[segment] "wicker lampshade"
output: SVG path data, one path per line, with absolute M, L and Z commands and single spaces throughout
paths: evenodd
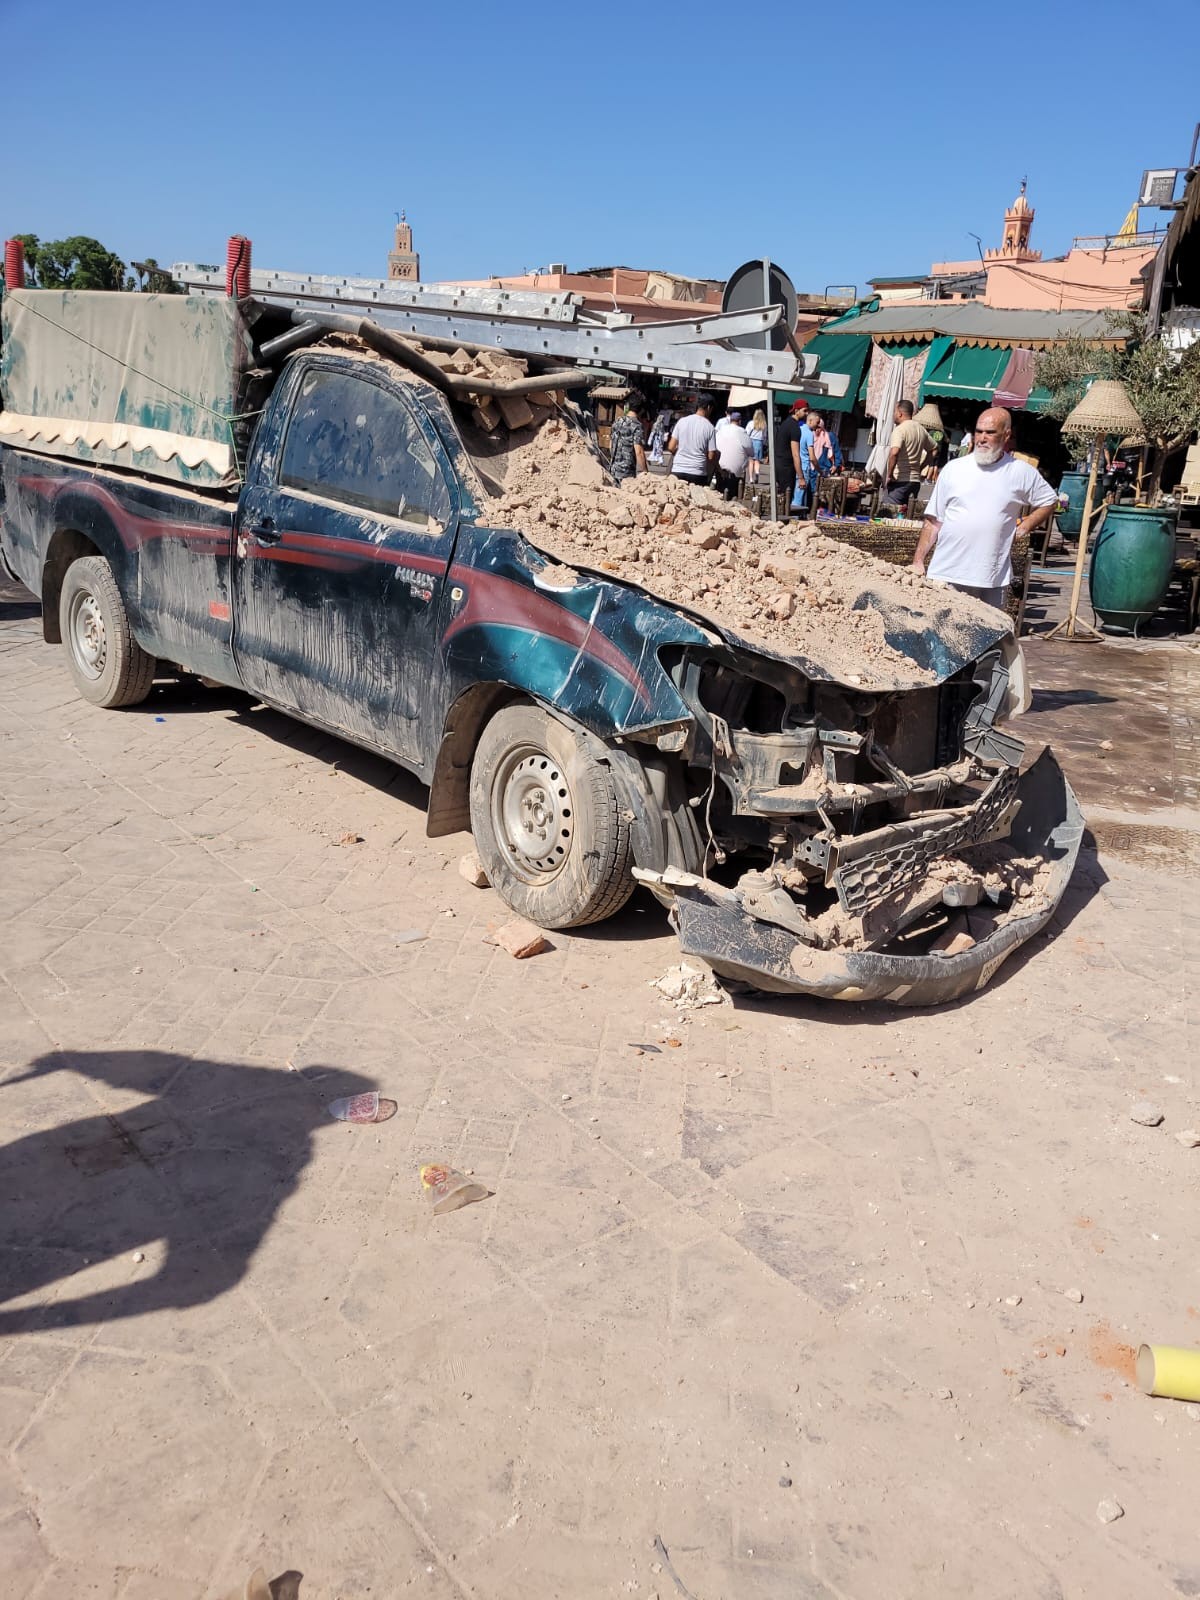
M 945 432 L 945 425 L 936 403 L 931 400 L 926 400 L 916 414 L 913 420 L 930 430 Z
M 1097 380 L 1092 384 L 1087 393 L 1062 423 L 1062 431 L 1092 437 L 1099 435 L 1143 436 L 1143 424 L 1132 404 L 1124 386 L 1119 380 Z

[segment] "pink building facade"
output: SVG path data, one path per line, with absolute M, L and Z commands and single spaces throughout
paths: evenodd
M 981 298 L 986 305 L 1006 309 L 1091 310 L 1138 308 L 1144 304 L 1148 269 L 1161 242 L 1158 235 L 1124 231 L 1110 236 L 1076 239 L 1067 255 L 1047 261 L 1029 245 L 1035 211 L 1028 203 L 1023 183 L 1020 194 L 1005 214 L 1002 244 L 974 261 L 934 262 L 929 273 L 934 297 L 941 299 Z M 984 292 L 969 295 L 960 285 L 962 278 L 984 276 Z

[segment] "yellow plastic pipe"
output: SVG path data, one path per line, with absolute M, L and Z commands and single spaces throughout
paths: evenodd
M 1139 1347 L 1136 1363 L 1136 1373 L 1139 1386 L 1145 1393 L 1188 1401 L 1200 1401 L 1200 1350 L 1166 1346 L 1153 1346 L 1144 1344 Z

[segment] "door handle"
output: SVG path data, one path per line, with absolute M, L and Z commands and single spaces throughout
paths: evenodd
M 269 517 L 264 517 L 250 529 L 251 534 L 257 544 L 261 546 L 271 546 L 280 543 L 283 534 L 275 527 L 273 520 Z

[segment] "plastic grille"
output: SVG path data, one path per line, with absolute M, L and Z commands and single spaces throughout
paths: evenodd
M 860 916 L 870 907 L 924 875 L 932 863 L 947 854 L 994 837 L 1014 800 L 1020 774 L 1011 768 L 1002 773 L 968 813 L 946 824 L 930 828 L 917 818 L 893 831 L 905 830 L 904 835 L 878 851 L 844 863 L 835 870 L 832 880 L 844 909 Z

